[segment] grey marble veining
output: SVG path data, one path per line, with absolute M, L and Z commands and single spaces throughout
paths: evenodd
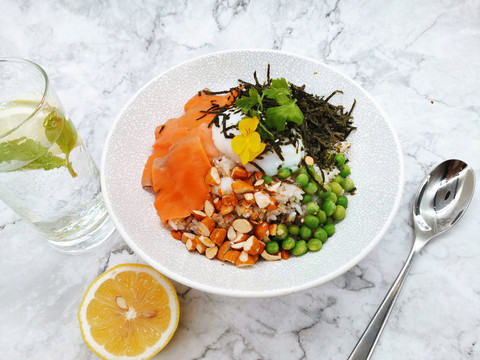
M 3 15 L 0 27 L 0 56 L 27 57 L 45 67 L 56 90 L 95 160 L 99 163 L 104 140 L 111 124 L 125 102 L 149 79 L 174 65 L 197 56 L 220 50 L 243 48 L 278 49 L 311 57 L 324 62 L 351 77 L 373 95 L 391 119 L 402 145 L 405 163 L 405 184 L 403 201 L 397 215 L 384 239 L 363 261 L 341 277 L 311 290 L 274 299 L 233 299 L 204 293 L 175 283 L 181 306 L 180 325 L 171 343 L 154 359 L 346 359 L 402 265 L 410 247 L 412 236 L 410 213 L 411 200 L 420 181 L 433 166 L 444 159 L 456 157 L 465 160 L 480 174 L 480 3 L 474 0 L 454 1 L 378 1 L 360 2 L 338 1 L 90 1 L 86 2 L 1 0 L 0 8 Z M 73 258 L 56 252 L 9 209 L 0 206 L 0 354 L 2 359 L 96 359 L 95 355 L 84 345 L 77 322 L 77 310 L 86 288 L 99 274 L 117 264 L 142 261 L 117 237 L 92 253 Z M 480 242 L 479 197 L 478 190 L 469 210 L 454 230 L 430 244 L 415 264 L 372 359 L 480 359 Z

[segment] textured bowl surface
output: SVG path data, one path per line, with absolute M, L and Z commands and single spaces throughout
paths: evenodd
M 333 279 L 356 265 L 379 241 L 387 229 L 397 209 L 403 186 L 403 161 L 398 141 L 389 122 L 377 104 L 363 89 L 348 78 L 324 64 L 311 59 L 281 52 L 258 50 L 238 50 L 211 54 L 183 63 L 154 78 L 135 94 L 122 110 L 111 129 L 104 148 L 102 163 L 102 187 L 108 210 L 120 234 L 138 255 L 165 275 L 185 285 L 211 293 L 242 297 L 267 297 L 287 294 L 313 287 Z M 333 102 L 349 108 L 355 98 L 354 124 L 358 129 L 349 136 L 352 147 L 350 154 L 351 176 L 358 190 L 350 199 L 346 218 L 336 226 L 336 233 L 325 244 L 321 251 L 285 261 L 268 262 L 262 261 L 252 268 L 237 268 L 221 262 L 208 260 L 205 256 L 188 252 L 182 242 L 173 239 L 161 223 L 153 206 L 154 195 L 142 189 L 141 178 L 146 159 L 151 153 L 155 127 L 168 119 L 183 114 L 183 104 L 201 89 L 208 88 L 213 91 L 224 90 L 237 85 L 237 78 L 253 82 L 253 72 L 257 71 L 259 81 L 265 81 L 267 64 L 271 64 L 271 78 L 285 77 L 288 81 L 298 85 L 306 84 L 306 91 L 320 95 L 328 95 L 335 90 L 341 90 L 345 93 L 334 96 Z

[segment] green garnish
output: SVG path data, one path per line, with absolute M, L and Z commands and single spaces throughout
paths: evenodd
M 53 143 L 54 142 L 58 145 L 66 157 L 66 166 L 73 178 L 74 177 L 78 176 L 73 169 L 72 164 L 69 159 L 70 152 L 73 150 L 76 145 L 78 137 L 76 130 L 71 120 L 67 119 L 63 116 L 58 114 L 56 109 L 45 118 L 43 125 L 45 129 L 45 133 L 48 140 Z
M 258 92 L 255 88 L 251 88 L 249 91 L 249 96 L 243 96 L 243 97 L 236 100 L 236 105 L 241 109 L 242 113 L 247 114 L 248 114 L 251 109 L 255 106 L 257 106 L 257 110 L 260 111 L 262 110 L 262 98 Z
M 67 165 L 66 160 L 51 154 L 46 147 L 42 146 L 39 142 L 25 137 L 23 137 L 6 142 L 0 143 L 0 162 L 19 161 L 30 161 L 33 157 L 35 160 L 24 166 L 22 169 L 40 169 L 49 170 L 62 167 Z

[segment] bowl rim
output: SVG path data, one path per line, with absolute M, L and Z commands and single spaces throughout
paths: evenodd
M 328 282 L 340 276 L 350 270 L 368 255 L 384 236 L 391 224 L 398 210 L 403 193 L 404 181 L 404 162 L 402 149 L 397 135 L 390 120 L 378 103 L 365 89 L 354 80 L 327 64 L 309 57 L 279 50 L 263 49 L 250 49 L 246 48 L 220 51 L 210 53 L 187 60 L 167 69 L 148 81 L 135 92 L 121 109 L 112 124 L 105 141 L 101 159 L 101 188 L 106 190 L 105 167 L 108 145 L 121 117 L 126 110 L 137 98 L 140 93 L 167 73 L 181 67 L 205 58 L 229 54 L 249 52 L 280 54 L 315 63 L 326 68 L 352 83 L 367 97 L 378 110 L 386 122 L 393 136 L 397 151 L 399 155 L 399 180 L 394 203 L 389 216 L 373 240 L 358 254 L 348 262 L 323 278 L 305 283 L 298 286 L 265 291 L 253 290 L 228 290 L 197 283 L 176 273 L 161 265 L 141 249 L 130 237 L 119 220 L 115 217 L 112 204 L 106 192 L 102 191 L 105 204 L 110 217 L 123 240 L 133 249 L 136 254 L 150 265 L 168 277 L 186 286 L 212 294 L 240 298 L 266 298 L 286 295 L 306 290 Z

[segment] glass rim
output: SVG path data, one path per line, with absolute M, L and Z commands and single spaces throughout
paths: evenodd
M 10 134 L 15 131 L 33 117 L 44 107 L 48 93 L 50 85 L 49 84 L 49 79 L 47 74 L 43 68 L 34 62 L 30 60 L 21 58 L 9 57 L 0 57 L 0 63 L 20 63 L 25 64 L 34 68 L 42 75 L 45 81 L 42 97 L 33 111 L 20 123 L 12 129 L 7 130 L 5 133 L 0 133 L 0 139 Z

